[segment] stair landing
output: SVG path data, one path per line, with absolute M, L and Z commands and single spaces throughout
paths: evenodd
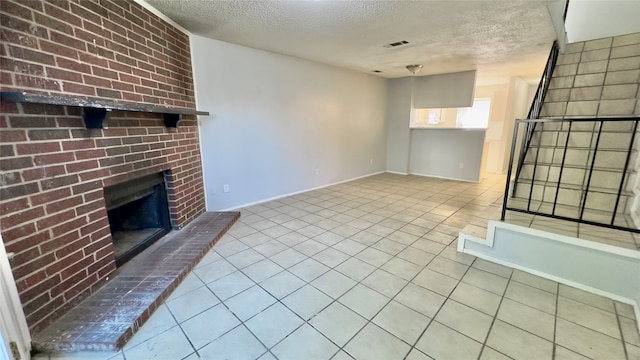
M 179 284 L 196 264 L 233 224 L 240 216 L 240 212 L 206 212 L 184 228 L 170 233 L 137 257 L 119 269 L 109 282 L 46 329 L 32 337 L 33 350 L 40 352 L 69 351 L 112 351 L 120 349 L 146 321 L 156 309 Z
M 590 241 L 632 250 L 640 251 L 640 233 L 613 229 L 558 219 L 512 211 L 507 211 L 505 218 L 504 223 L 511 224 L 533 229 L 540 230 Z M 470 224 L 464 227 L 461 233 L 471 236 L 478 239 L 486 239 L 487 233 L 488 221 L 483 225 L 475 224 Z M 487 220 L 500 221 L 501 207 L 495 206 L 493 211 L 487 215 Z M 624 216 L 620 216 L 625 218 L 615 223 L 631 227 L 634 225 Z M 571 210 L 569 206 L 564 206 L 565 209 Z M 567 215 L 572 217 L 573 213 Z M 578 211 L 577 207 L 573 210 Z

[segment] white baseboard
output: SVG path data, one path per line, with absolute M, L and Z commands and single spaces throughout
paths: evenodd
M 414 172 L 410 172 L 411 176 L 412 175 L 427 177 L 442 179 L 459 181 L 466 182 L 475 183 L 479 183 L 479 181 L 475 180 L 463 179 L 451 177 L 438 176 L 434 175 L 418 173 Z
M 464 179 L 449 178 L 417 173 L 406 173 L 387 170 L 384 170 L 340 181 L 328 184 L 306 189 L 301 190 L 280 195 L 272 197 L 259 200 L 252 202 L 219 210 L 211 210 L 207 209 L 207 211 L 233 211 L 242 208 L 260 204 L 271 201 L 280 199 L 286 197 L 295 195 L 310 191 L 316 190 L 343 183 L 352 181 L 371 176 L 376 175 L 383 173 L 387 173 L 401 175 L 412 175 L 436 178 L 460 181 L 466 182 L 477 183 L 477 182 L 472 181 Z
M 376 172 L 360 176 L 344 180 L 315 187 L 305 189 L 272 197 L 232 207 L 220 210 L 214 210 L 217 211 L 231 211 L 260 204 L 290 196 L 299 194 L 324 188 L 348 182 L 384 173 L 387 171 L 379 171 Z

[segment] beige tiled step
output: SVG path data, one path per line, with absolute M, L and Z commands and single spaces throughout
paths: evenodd
M 599 134 L 596 132 L 570 132 L 567 139 L 567 132 L 555 131 L 557 132 L 535 131 L 530 144 L 532 146 L 551 146 L 564 147 L 566 145 L 570 147 L 583 148 L 595 148 L 596 141 L 598 144 L 598 149 L 621 149 L 628 150 L 632 137 L 632 133 L 626 132 L 602 132 Z M 638 138 L 636 136 L 633 142 L 637 144 Z M 632 147 L 637 149 L 637 146 Z
M 586 190 L 586 180 L 584 184 L 573 184 L 565 181 L 564 176 L 561 184 L 556 181 L 551 181 L 537 180 L 533 181 L 534 191 L 537 186 L 546 188 L 544 190 L 554 189 L 558 188 L 560 189 L 573 190 L 583 192 Z M 589 196 L 593 193 L 597 193 L 617 195 L 619 190 L 619 180 L 609 186 L 597 186 L 594 182 L 593 176 L 589 185 Z M 521 178 L 517 183 L 517 189 L 521 188 L 524 184 L 528 188 L 532 183 L 531 179 Z M 621 196 L 632 196 L 635 194 L 631 191 L 627 190 L 623 188 L 621 192 Z
M 539 165 L 528 164 L 524 164 L 520 173 L 519 182 L 523 182 L 530 183 L 535 171 L 535 182 L 546 182 L 550 183 L 554 186 L 560 181 L 562 187 L 577 189 L 584 189 L 591 173 L 590 183 L 590 187 L 599 191 L 609 193 L 617 193 L 620 188 L 621 181 L 625 180 L 622 187 L 623 191 L 631 192 L 634 186 L 637 175 L 635 171 L 624 174 L 624 180 L 622 171 L 613 171 L 602 168 L 594 168 L 592 172 L 588 169 L 575 166 L 562 167 L 553 165 L 537 164 Z
M 619 230 L 554 218 L 511 211 L 507 211 L 505 215 L 505 223 L 524 227 L 582 239 L 629 249 L 636 250 L 640 250 L 637 240 L 640 240 L 640 235 L 630 231 Z M 470 235 L 473 229 L 469 228 L 465 228 L 461 233 Z M 621 216 L 621 220 L 615 224 L 622 225 L 624 221 Z M 492 220 L 499 220 L 499 217 Z
M 592 148 L 567 148 L 565 155 L 564 147 L 531 145 L 526 154 L 525 162 L 551 163 L 560 165 L 564 162 L 565 166 L 569 165 L 582 166 L 590 166 L 594 156 Z M 624 169 L 628 151 L 625 149 L 605 149 L 599 148 L 595 160 L 594 166 L 598 167 L 617 168 Z M 633 149 L 629 160 L 629 164 L 635 164 L 638 157 L 638 151 Z
M 626 156 L 614 156 L 611 158 L 607 158 L 608 161 L 596 161 L 593 167 L 593 170 L 598 171 L 612 172 L 619 173 L 623 172 L 626 160 Z M 536 167 L 544 166 L 549 167 L 581 169 L 591 169 L 590 163 L 586 165 L 582 164 L 573 164 L 565 162 L 563 165 L 562 161 L 556 162 L 529 161 L 525 160 L 522 166 L 531 166 L 536 165 Z M 636 173 L 636 169 L 631 166 L 634 163 L 630 160 L 626 172 L 629 173 Z
M 553 202 L 548 202 L 533 200 L 528 204 L 527 200 L 523 198 L 513 197 L 508 198 L 508 207 L 525 210 L 529 207 L 530 211 L 545 214 L 553 215 L 575 219 L 580 218 L 580 208 L 576 206 L 557 204 L 554 211 L 553 206 Z M 604 224 L 611 224 L 612 212 L 599 210 L 595 209 L 585 208 L 583 215 L 583 220 Z M 630 228 L 637 228 L 628 213 L 617 212 L 613 225 Z M 513 213 L 508 211 L 507 214 Z
M 569 126 L 571 132 L 597 132 L 600 128 L 600 121 L 575 121 L 571 122 L 565 121 L 563 122 L 546 122 L 541 126 L 536 126 L 535 131 L 538 132 L 561 132 L 565 133 L 569 130 Z M 602 127 L 602 132 L 623 132 L 628 133 L 634 130 L 634 120 L 625 120 L 604 121 Z
M 471 224 L 467 224 L 463 229 L 461 233 L 472 236 L 477 237 L 481 239 L 485 239 L 487 235 L 487 229 L 486 225 L 484 226 L 480 226 Z
M 519 181 L 515 193 L 516 198 L 527 199 L 530 195 L 532 200 L 550 203 L 556 202 L 561 205 L 573 206 L 576 207 L 580 206 L 583 200 L 584 192 L 581 188 L 575 186 L 563 184 L 558 188 L 557 183 L 539 182 L 534 182 L 532 191 L 530 181 Z M 585 206 L 588 209 L 604 211 L 609 213 L 613 212 L 615 206 L 617 195 L 617 190 L 608 189 L 604 188 L 590 187 Z M 634 194 L 627 192 L 623 192 L 618 203 L 617 212 L 627 214 Z

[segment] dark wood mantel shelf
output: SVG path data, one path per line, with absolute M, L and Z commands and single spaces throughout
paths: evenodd
M 84 98 L 80 96 L 50 95 L 36 93 L 18 92 L 0 92 L 0 100 L 14 102 L 69 106 L 83 107 L 83 118 L 86 128 L 95 129 L 102 129 L 105 121 L 112 110 L 117 110 L 138 112 L 155 113 L 163 114 L 164 121 L 166 127 L 175 128 L 177 127 L 182 115 L 209 115 L 209 112 L 195 110 L 193 109 L 171 107 L 149 104 L 139 104 L 125 103 L 115 100 L 106 99 Z

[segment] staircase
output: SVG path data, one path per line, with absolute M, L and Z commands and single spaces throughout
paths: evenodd
M 634 221 L 637 204 L 635 198 L 638 141 L 636 136 L 640 102 L 638 92 L 640 73 L 640 33 L 569 44 L 564 52 L 553 59 L 551 53 L 547 67 L 552 73 L 548 82 L 546 72 L 540 84 L 548 89 L 539 90 L 528 120 L 519 120 L 523 138 L 512 184 L 512 190 L 505 205 L 507 209 L 637 232 L 639 226 Z
M 593 40 L 567 45 L 566 50 L 555 59 L 552 51 L 528 119 L 516 120 L 502 210 L 484 228 L 470 225 L 460 232 L 457 250 L 634 305 L 636 319 L 640 319 L 640 231 L 639 227 L 640 199 L 638 125 L 640 118 L 640 32 L 611 38 Z M 622 237 L 632 240 L 623 243 Z

